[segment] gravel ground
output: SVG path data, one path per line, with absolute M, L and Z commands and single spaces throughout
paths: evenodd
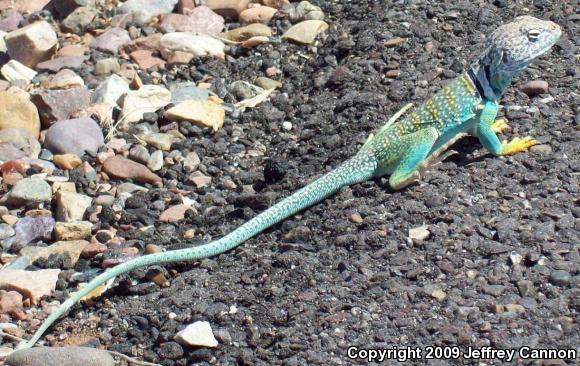
M 573 1 L 421 1 L 318 1 L 332 26 L 314 48 L 286 43 L 263 45 L 251 51 L 234 50 L 235 62 L 200 61 L 195 68 L 227 82 L 254 79 L 273 65 L 282 70 L 284 83 L 280 93 L 257 108 L 227 120 L 224 128 L 215 133 L 185 126 L 180 129 L 190 137 L 180 148 L 196 150 L 202 160 L 202 171 L 214 179 L 208 188 L 186 187 L 184 172 L 164 168 L 161 172 L 165 182 L 175 180 L 178 188 L 193 189 L 199 213 L 179 225 L 157 224 L 154 234 L 137 230 L 120 232 L 126 239 L 157 244 L 169 249 L 193 244 L 180 239 L 185 228 L 195 228 L 200 243 L 223 236 L 254 215 L 354 154 L 368 135 L 407 102 L 420 102 L 460 73 L 481 48 L 483 36 L 518 15 L 527 14 L 557 22 L 565 33 L 556 46 L 517 78 L 501 102 L 512 129 L 505 137 L 532 135 L 545 145 L 532 152 L 499 158 L 491 156 L 471 137 L 452 147 L 459 152 L 419 183 L 394 193 L 383 178 L 342 189 L 336 195 L 253 238 L 231 252 L 196 263 L 178 263 L 162 269 L 171 283 L 163 288 L 145 279 L 146 268 L 122 277 L 121 284 L 90 306 L 78 306 L 51 330 L 47 344 L 78 342 L 87 337 L 113 350 L 164 365 L 313 365 L 365 363 L 347 358 L 347 347 L 377 348 L 443 346 L 565 348 L 578 349 L 580 208 L 578 204 L 580 160 L 580 126 L 578 62 L 578 5 Z M 195 320 L 209 321 L 221 345 L 216 349 L 186 349 L 172 340 L 177 331 Z M 152 222 L 150 202 L 169 193 L 152 190 L 126 210 L 122 222 Z M 549 82 L 549 93 L 532 99 L 518 89 L 532 78 Z M 409 240 L 409 230 L 427 224 L 430 235 L 424 240 Z M 182 80 L 197 76 L 185 68 L 180 72 L 169 72 L 167 80 Z M 429 364 L 476 364 L 466 359 L 429 361 Z M 399 37 L 407 40 L 396 47 L 384 47 L 384 41 Z M 227 177 L 245 190 L 230 191 L 223 185 Z M 397 78 L 384 77 L 387 70 L 401 70 Z M 92 263 L 81 260 L 76 269 L 87 269 Z M 232 98 L 225 86 L 220 96 L 227 101 Z M 252 157 L 248 150 L 265 151 L 263 156 Z M 55 295 L 64 300 L 66 284 Z M 290 132 L 282 128 L 283 122 L 293 123 Z M 289 25 L 278 22 L 279 30 Z

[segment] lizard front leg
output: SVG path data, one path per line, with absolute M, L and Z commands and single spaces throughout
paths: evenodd
M 521 138 L 515 138 L 507 143 L 506 141 L 500 142 L 500 141 L 493 129 L 494 121 L 498 111 L 498 105 L 496 102 L 486 101 L 482 110 L 479 121 L 476 128 L 475 134 L 483 146 L 494 155 L 500 156 L 513 154 L 527 150 L 531 146 L 538 144 L 536 140 L 529 136 Z

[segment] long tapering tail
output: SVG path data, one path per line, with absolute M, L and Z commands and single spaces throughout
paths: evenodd
M 28 348 L 33 346 L 50 326 L 72 306 L 100 285 L 119 275 L 143 266 L 170 262 L 195 260 L 212 256 L 228 251 L 269 227 L 298 212 L 326 198 L 344 186 L 364 181 L 372 178 L 377 166 L 375 159 L 364 150 L 342 164 L 342 165 L 289 196 L 245 223 L 229 234 L 215 241 L 197 247 L 145 255 L 131 260 L 109 269 L 95 278 L 79 291 L 68 299 L 47 318 L 29 341 L 21 344 L 18 348 Z

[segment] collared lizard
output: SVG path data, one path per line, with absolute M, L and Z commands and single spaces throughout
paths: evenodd
M 226 236 L 210 243 L 195 247 L 147 255 L 133 259 L 110 269 L 98 276 L 67 300 L 48 317 L 29 341 L 22 344 L 21 349 L 33 346 L 46 330 L 50 326 L 73 305 L 100 285 L 116 276 L 143 266 L 170 262 L 195 260 L 216 255 L 228 251 L 274 224 L 324 199 L 344 186 L 353 184 L 384 175 L 390 175 L 389 184 L 394 189 L 401 189 L 419 178 L 422 170 L 447 156 L 443 153 L 452 143 L 465 134 L 475 135 L 484 147 L 495 155 L 501 156 L 523 151 L 537 142 L 532 137 L 516 138 L 508 142 L 500 142 L 496 134 L 505 128 L 505 122 L 495 122 L 499 100 L 514 76 L 526 68 L 530 62 L 550 49 L 562 34 L 558 24 L 528 16 L 521 16 L 495 30 L 490 36 L 484 51 L 467 72 L 452 81 L 424 103 L 414 109 L 412 105 L 407 105 L 391 118 L 375 135 L 371 136 L 356 154 L 341 165 L 253 218 Z

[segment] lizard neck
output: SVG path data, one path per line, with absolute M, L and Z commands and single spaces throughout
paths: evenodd
M 498 101 L 511 82 L 513 75 L 501 72 L 494 72 L 490 66 L 491 65 L 482 65 L 478 64 L 471 67 L 467 73 L 477 88 L 483 99 L 494 101 Z

